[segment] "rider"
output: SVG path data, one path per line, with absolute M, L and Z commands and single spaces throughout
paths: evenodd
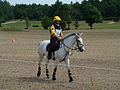
M 63 36 L 62 31 L 62 27 L 61 29 L 60 22 L 62 21 L 60 17 L 59 16 L 55 16 L 53 22 L 53 23 L 49 28 L 51 37 L 50 40 L 50 45 L 51 49 L 49 50 L 48 51 L 48 59 L 51 59 L 52 55 L 52 51 L 53 53 L 52 48 L 56 45 L 56 41 L 59 45 L 60 44 L 60 40 L 62 40 Z

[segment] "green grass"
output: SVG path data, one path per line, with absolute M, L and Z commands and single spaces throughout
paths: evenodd
M 2 25 L 3 30 L 8 31 L 22 31 L 25 27 L 25 22 L 19 22 L 15 23 L 7 24 Z
M 79 21 L 79 25 L 78 30 L 89 30 L 89 27 L 87 23 L 84 22 L 86 21 Z M 72 22 L 71 27 L 72 30 L 76 29 L 75 28 L 74 26 L 74 22 Z
M 25 21 L 21 22 L 18 22 L 9 24 L 5 24 L 1 26 L 3 27 L 0 27 L 0 30 L 9 31 L 20 31 L 27 30 L 26 28 L 25 30 L 26 26 Z M 106 30 L 105 29 L 107 30 L 112 29 L 120 29 L 120 22 L 118 22 L 110 24 L 110 22 L 113 22 L 111 21 L 103 21 L 103 23 L 97 23 L 93 24 L 93 31 L 95 29 L 99 30 L 98 29 L 102 30 L 102 29 Z M 39 30 L 43 30 L 43 26 L 42 28 L 41 23 L 40 21 L 29 21 L 30 26 L 29 26 L 28 30 Z M 89 30 L 90 26 L 89 28 L 88 24 L 85 23 L 85 21 L 79 21 L 80 27 L 79 25 L 78 30 Z M 75 28 L 73 24 L 74 22 L 71 24 L 71 30 L 74 30 Z M 32 27 L 32 25 L 39 25 L 39 27 Z
M 120 22 L 118 22 L 110 24 L 110 22 L 113 22 L 111 21 L 103 21 L 103 23 L 97 23 L 93 24 L 93 29 L 107 29 L 105 30 L 112 29 L 120 29 Z M 80 26 L 79 27 L 78 29 L 81 30 L 89 30 L 90 26 L 89 28 L 88 24 L 85 23 L 85 21 L 79 21 Z M 72 22 L 71 29 L 75 29 L 75 26 L 74 28 L 73 24 Z
M 1 25 L 3 26 L 0 28 L 0 29 L 6 31 L 21 31 L 26 30 L 28 29 L 24 29 L 26 28 L 26 24 L 24 20 L 23 22 L 19 22 L 8 24 Z M 28 30 L 37 30 L 43 29 L 41 25 L 41 22 L 39 21 L 29 21 L 29 25 L 30 23 Z M 39 27 L 32 27 L 32 25 L 39 25 Z
M 117 22 L 110 24 L 110 21 L 105 21 L 102 23 L 94 24 L 94 29 L 120 29 L 120 22 Z

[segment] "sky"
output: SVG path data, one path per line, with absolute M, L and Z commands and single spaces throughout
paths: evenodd
M 57 1 L 55 0 L 7 0 L 11 5 L 20 4 L 30 4 L 34 3 L 39 4 L 44 4 L 42 5 L 46 4 L 50 5 L 55 3 Z M 73 3 L 78 2 L 80 2 L 84 0 L 58 0 L 61 1 L 64 3 L 70 3 L 72 1 Z

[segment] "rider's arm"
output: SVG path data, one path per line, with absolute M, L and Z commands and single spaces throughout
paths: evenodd
M 62 38 L 57 36 L 56 34 L 53 34 L 54 37 L 58 38 L 58 40 L 62 40 Z
M 62 38 L 64 37 L 62 32 L 60 35 Z
M 50 30 L 50 34 L 54 35 L 55 33 L 55 29 L 53 25 L 48 29 Z
M 59 40 L 63 39 L 61 38 L 56 35 L 54 26 L 52 25 L 50 28 L 50 33 L 55 37 L 59 39 L 57 40 Z

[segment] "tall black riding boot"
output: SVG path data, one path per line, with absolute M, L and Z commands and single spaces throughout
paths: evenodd
M 48 59 L 51 59 L 52 57 L 52 52 L 50 51 L 48 51 Z
M 53 60 L 55 60 L 55 52 L 51 53 L 53 54 Z

